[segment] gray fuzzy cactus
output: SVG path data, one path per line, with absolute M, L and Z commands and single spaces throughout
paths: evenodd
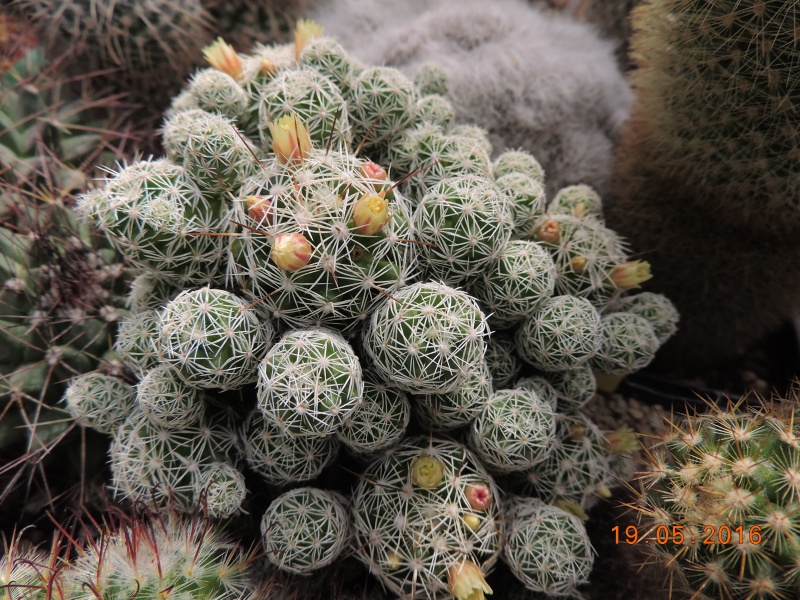
M 441 393 L 453 391 L 482 360 L 485 352 L 486 320 L 475 300 L 466 293 L 442 284 L 426 283 L 409 286 L 399 291 L 376 310 L 364 335 L 364 348 L 380 374 L 411 393 Z
M 293 489 L 281 495 L 272 502 L 261 520 L 261 528 L 266 556 L 270 562 L 285 571 L 305 575 L 333 563 L 348 546 L 350 539 L 348 515 L 344 505 L 333 493 L 310 487 Z

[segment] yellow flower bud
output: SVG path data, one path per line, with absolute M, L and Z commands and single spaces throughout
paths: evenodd
M 388 222 L 389 218 L 388 202 L 379 196 L 375 195 L 365 195 L 355 203 L 353 210 L 353 221 L 358 232 L 364 235 L 372 235 L 381 230 L 384 225 Z
M 554 506 L 576 517 L 584 523 L 588 521 L 589 517 L 587 513 L 582 509 L 579 503 L 571 500 L 562 499 L 558 499 L 553 502 Z
M 260 223 L 270 219 L 274 216 L 274 208 L 268 198 L 264 196 L 247 196 L 246 201 L 247 209 L 249 216 Z
M 311 142 L 309 134 L 304 124 L 296 115 L 286 115 L 277 121 L 273 121 L 269 125 L 272 141 L 273 150 L 281 163 L 285 163 L 301 161 L 310 152 Z
M 220 37 L 215 41 L 203 49 L 203 54 L 207 61 L 215 68 L 226 73 L 237 80 L 241 78 L 243 71 L 241 60 L 235 50 Z
M 476 515 L 472 513 L 468 513 L 462 516 L 462 520 L 467 527 L 472 531 L 476 531 L 480 528 L 481 522 L 480 518 Z
M 297 20 L 295 35 L 295 58 L 299 60 L 302 51 L 311 39 L 318 37 L 323 35 L 324 30 L 322 26 L 312 20 L 304 19 Z
M 486 581 L 479 567 L 470 561 L 464 561 L 459 565 L 451 567 L 448 572 L 448 581 L 450 591 L 456 600 L 485 600 L 484 594 L 491 594 L 493 593 Z
M 570 264 L 571 268 L 574 273 L 579 275 L 583 273 L 588 262 L 586 258 L 582 257 L 575 257 L 570 260 Z
M 412 484 L 425 488 L 435 488 L 441 483 L 444 477 L 444 464 L 439 460 L 429 455 L 424 451 L 411 463 L 411 480 Z
M 557 221 L 553 220 L 546 220 L 536 231 L 536 236 L 537 240 L 547 243 L 557 243 L 560 237 L 560 227 Z
M 388 551 L 386 555 L 386 562 L 387 560 L 389 570 L 395 570 L 401 567 L 403 563 L 401 559 L 398 554 L 392 551 Z
M 645 261 L 631 261 L 617 266 L 612 269 L 610 276 L 617 288 L 621 290 L 626 290 L 639 287 L 641 283 L 652 278 L 650 270 L 650 264 Z
M 295 271 L 306 265 L 310 260 L 313 249 L 311 245 L 301 233 L 281 233 L 276 236 L 273 242 L 272 249 L 270 257 L 279 269 L 286 271 Z

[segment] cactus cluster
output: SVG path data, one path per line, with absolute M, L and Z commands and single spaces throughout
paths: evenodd
M 798 588 L 797 500 L 800 493 L 800 436 L 798 430 L 797 397 L 795 389 L 788 398 L 761 403 L 749 409 L 743 401 L 729 401 L 727 406 L 712 407 L 706 413 L 665 421 L 666 432 L 650 452 L 647 468 L 641 475 L 638 505 L 642 534 L 659 541 L 647 544 L 677 591 L 698 597 L 713 599 L 780 598 L 796 596 Z
M 391 591 L 411 598 L 452 593 L 458 600 L 479 599 L 492 590 L 485 579 L 501 556 L 529 589 L 566 596 L 582 583 L 593 555 L 581 524 L 557 510 L 536 549 L 503 550 L 508 514 L 495 476 L 523 495 L 533 472 L 556 480 L 532 492 L 580 515 L 614 481 L 616 434 L 605 436 L 578 412 L 594 391 L 593 360 L 607 351 L 615 368 L 639 369 L 658 344 L 650 319 L 669 332 L 666 298 L 632 314 L 618 306 L 610 317 L 633 321 L 638 328 L 604 334 L 605 312 L 647 277 L 646 265 L 628 261 L 623 243 L 603 225 L 598 197 L 589 188 L 564 191 L 550 213 L 541 186 L 543 169 L 529 153 L 509 152 L 490 162 L 491 144 L 478 126 L 453 126 L 446 98 L 428 94 L 396 69 L 361 66 L 313 23 L 300 22 L 292 46 L 256 46 L 250 55 L 239 54 L 221 39 L 204 50 L 211 67 L 197 72 L 186 90 L 174 99 L 163 129 L 167 157 L 126 164 L 79 200 L 81 219 L 102 231 L 136 274 L 115 346 L 135 387 L 122 380 L 73 381 L 65 398 L 88 427 L 117 425 L 110 452 L 113 486 L 120 498 L 151 498 L 185 512 L 202 500 L 213 518 L 230 519 L 257 506 L 246 488 L 263 482 L 276 492 L 261 522 L 266 557 L 280 570 L 304 576 L 352 554 Z M 331 463 L 360 474 L 353 490 L 333 489 L 320 475 Z M 113 392 L 123 397 L 102 423 L 95 416 Z M 523 537 L 537 524 L 520 508 L 516 522 Z M 437 90 L 437 74 L 431 70 L 417 79 L 428 90 Z M 533 584 L 538 559 L 552 578 Z M 524 367 L 529 375 L 541 369 L 532 387 L 517 379 Z

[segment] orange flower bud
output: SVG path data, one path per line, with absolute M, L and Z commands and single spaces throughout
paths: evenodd
M 324 30 L 322 26 L 312 20 L 304 19 L 297 20 L 295 35 L 295 58 L 299 60 L 302 51 L 311 39 L 321 36 L 323 34 Z
M 311 142 L 309 134 L 304 124 L 296 115 L 286 115 L 280 119 L 269 124 L 272 141 L 273 150 L 281 163 L 285 164 L 291 162 L 301 161 L 310 152 Z
M 362 164 L 360 171 L 363 176 L 369 179 L 380 180 L 384 181 L 388 179 L 388 173 L 383 167 L 376 163 L 369 161 Z
M 456 600 L 485 600 L 484 594 L 493 594 L 492 590 L 487 583 L 479 567 L 474 563 L 470 561 L 464 561 L 459 565 L 451 567 L 448 572 L 448 581 L 450 591 Z
M 220 37 L 217 40 L 203 49 L 203 54 L 207 61 L 215 68 L 226 73 L 237 80 L 241 78 L 243 71 L 241 60 L 235 50 Z
M 472 483 L 466 486 L 466 497 L 469 504 L 474 510 L 486 510 L 492 505 L 493 499 L 491 490 L 487 484 L 483 483 Z
M 611 272 L 610 277 L 618 289 L 622 290 L 626 290 L 639 287 L 641 283 L 652 278 L 650 270 L 650 264 L 645 261 L 631 261 L 614 267 Z
M 364 235 L 372 235 L 376 233 L 388 222 L 389 218 L 388 202 L 379 196 L 375 195 L 365 195 L 355 203 L 353 210 L 353 221 L 357 230 Z
M 439 460 L 429 455 L 424 451 L 411 463 L 411 480 L 412 484 L 425 488 L 435 488 L 440 484 L 444 477 L 444 464 Z
M 546 220 L 536 231 L 536 238 L 540 241 L 548 243 L 557 243 L 560 237 L 560 227 L 557 221 L 553 220 Z
M 247 196 L 246 199 L 247 209 L 249 216 L 260 223 L 267 219 L 271 219 L 274 215 L 274 208 L 268 198 L 264 196 Z
M 286 271 L 295 271 L 306 265 L 310 260 L 313 249 L 311 245 L 301 233 L 281 233 L 276 236 L 273 242 L 272 249 L 270 257 L 279 269 Z

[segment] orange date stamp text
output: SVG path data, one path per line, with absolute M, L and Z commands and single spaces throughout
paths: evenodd
M 756 545 L 760 544 L 763 539 L 760 526 L 745 527 L 741 525 L 737 527 L 725 525 L 719 526 L 705 525 L 700 536 L 692 537 L 685 533 L 685 526 L 677 525 L 670 526 L 662 525 L 642 534 L 635 525 L 630 525 L 621 530 L 619 526 L 612 527 L 611 531 L 615 537 L 615 544 L 625 543 L 631 545 L 642 543 L 648 544 L 653 543 L 662 545 L 671 544 L 677 545 L 690 544 L 715 545 L 749 544 Z

